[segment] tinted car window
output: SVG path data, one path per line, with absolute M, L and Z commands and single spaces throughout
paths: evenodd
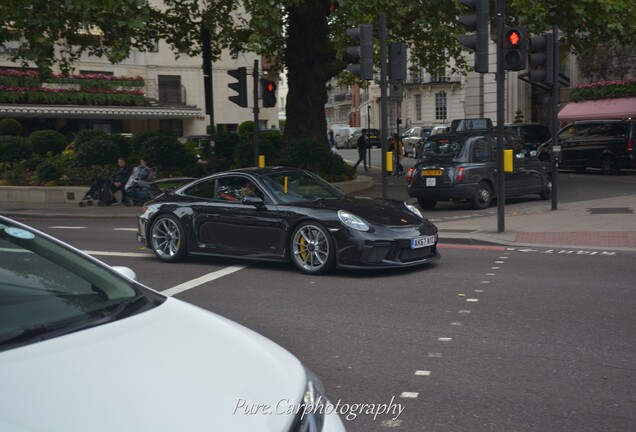
M 543 126 L 522 126 L 517 129 L 517 135 L 525 140 L 532 142 L 536 142 L 540 143 L 548 141 L 550 138 L 550 133 L 548 128 Z
M 214 181 L 206 181 L 197 184 L 187 190 L 186 193 L 188 195 L 203 198 L 212 199 L 214 196 Z
M 434 137 L 429 137 L 423 146 L 421 157 L 422 160 L 431 160 L 440 159 L 453 160 L 458 158 L 463 148 L 464 142 L 462 138 L 444 137 L 440 138 Z
M 473 158 L 475 162 L 486 162 L 492 160 L 491 147 L 486 139 L 477 139 L 473 144 Z

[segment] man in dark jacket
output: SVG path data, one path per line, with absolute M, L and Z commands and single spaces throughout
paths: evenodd
M 127 167 L 125 158 L 121 157 L 118 160 L 118 166 L 109 178 L 110 187 L 113 194 L 118 191 L 122 191 L 121 203 L 125 202 L 125 192 L 124 187 L 130 176 L 132 171 L 129 167 Z
M 358 161 L 354 164 L 354 170 L 357 170 L 358 166 L 362 161 L 366 172 L 368 169 L 366 156 L 367 142 L 367 131 L 364 129 L 361 135 L 357 141 L 357 146 L 359 157 Z

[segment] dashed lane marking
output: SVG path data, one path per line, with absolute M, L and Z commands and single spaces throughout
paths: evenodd
M 401 398 L 417 398 L 419 395 L 419 393 L 417 392 L 402 392 L 400 395 Z
M 415 373 L 416 376 L 429 376 L 431 375 L 431 371 L 420 370 L 416 370 Z
M 77 230 L 86 229 L 86 227 L 82 226 L 49 226 L 49 229 L 62 229 Z
M 90 251 L 84 250 L 83 252 L 89 255 L 94 256 L 108 256 L 129 257 L 133 258 L 138 257 L 147 257 L 151 256 L 151 253 L 132 253 L 120 252 L 98 251 Z

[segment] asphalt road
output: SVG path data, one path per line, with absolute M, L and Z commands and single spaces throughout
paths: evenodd
M 636 346 L 633 285 L 635 253 L 489 246 L 441 245 L 442 260 L 418 269 L 375 272 L 339 272 L 318 278 L 301 275 L 291 265 L 250 263 L 201 257 L 182 264 L 163 264 L 136 243 L 133 220 L 59 220 L 35 219 L 27 222 L 63 239 L 113 265 L 127 265 L 137 272 L 140 282 L 237 321 L 281 344 L 322 377 L 331 400 L 349 406 L 348 431 L 422 430 L 435 431 L 636 431 Z M 399 404 L 405 410 L 399 415 L 353 414 L 351 404 L 390 404 Z M 234 271 L 220 278 L 218 272 L 229 269 Z

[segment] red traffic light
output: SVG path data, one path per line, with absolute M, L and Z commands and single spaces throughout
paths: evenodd
M 509 31 L 506 35 L 506 40 L 511 47 L 515 47 L 519 45 L 521 38 L 521 36 L 519 32 L 515 29 Z
M 266 90 L 269 92 L 274 92 L 276 89 L 276 87 L 274 83 L 270 81 L 271 82 L 268 82 L 266 86 Z

